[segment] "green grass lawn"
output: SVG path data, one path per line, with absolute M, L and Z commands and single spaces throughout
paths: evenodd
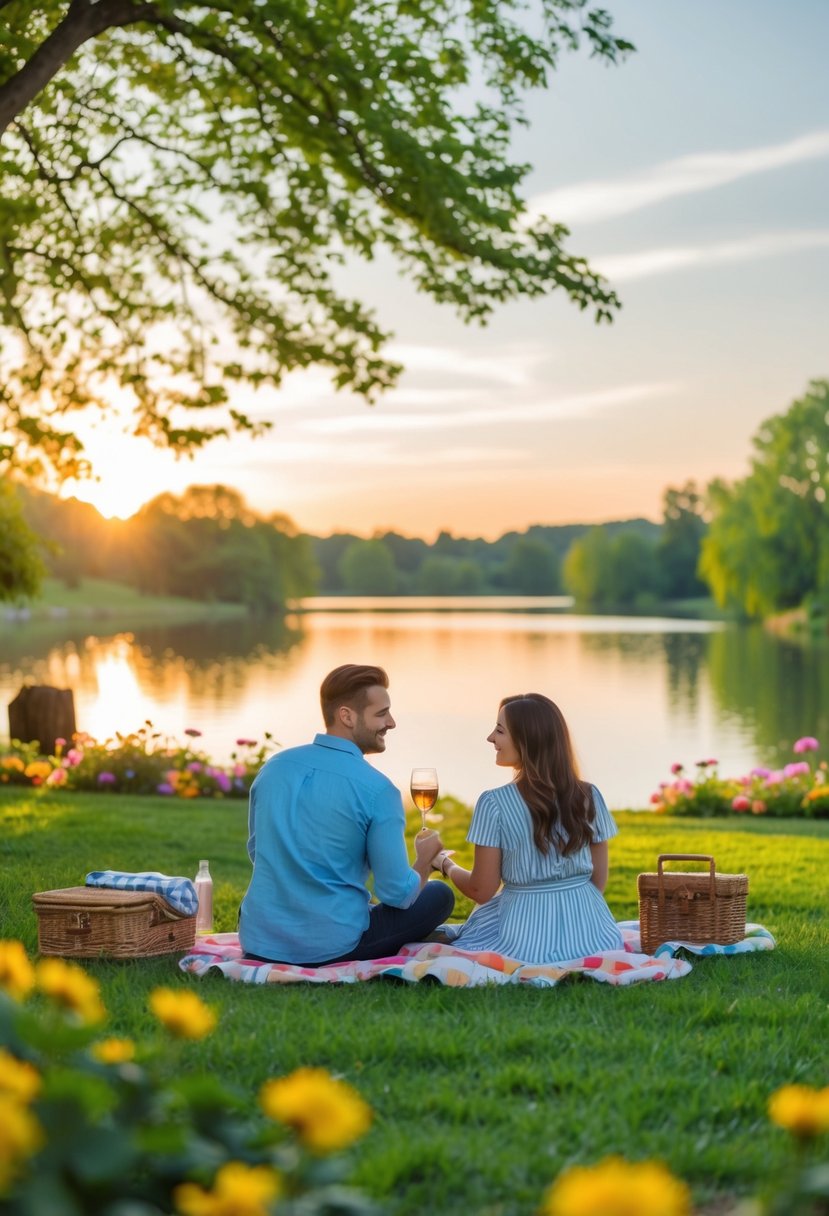
M 57 579 L 49 578 L 44 581 L 41 595 L 28 608 L 32 620 L 119 618 L 134 623 L 138 621 L 185 621 L 242 616 L 247 615 L 247 608 L 241 604 L 211 603 L 171 596 L 144 595 L 128 585 L 110 580 L 87 578 L 72 587 Z M 0 613 L 0 632 L 6 618 Z
M 553 989 L 451 989 L 391 984 L 254 988 L 217 979 L 197 981 L 178 972 L 174 959 L 87 964 L 101 981 L 112 1033 L 144 1037 L 148 992 L 159 984 L 193 986 L 221 1015 L 216 1034 L 186 1049 L 191 1062 L 254 1092 L 263 1080 L 306 1063 L 326 1067 L 355 1085 L 375 1109 L 375 1126 L 354 1151 L 353 1179 L 395 1216 L 434 1212 L 484 1216 L 532 1216 L 544 1189 L 563 1166 L 618 1153 L 634 1161 L 657 1156 L 690 1184 L 699 1207 L 756 1190 L 776 1179 L 788 1158 L 788 1137 L 767 1122 L 768 1094 L 788 1082 L 829 1085 L 829 954 L 826 927 L 829 822 L 759 820 L 697 821 L 621 812 L 611 855 L 610 905 L 619 920 L 637 916 L 636 874 L 653 869 L 659 852 L 714 853 L 720 870 L 749 873 L 749 919 L 763 923 L 779 941 L 773 953 L 697 960 L 688 978 L 616 989 L 588 981 L 568 981 Z M 80 884 L 89 868 L 149 869 L 194 875 L 199 857 L 211 859 L 218 929 L 231 930 L 248 877 L 245 805 L 103 795 L 60 795 L 8 789 L 0 790 L 0 922 L 3 937 L 18 937 L 34 952 L 37 928 L 29 897 L 36 890 Z M 443 836 L 464 861 L 467 809 L 444 799 Z

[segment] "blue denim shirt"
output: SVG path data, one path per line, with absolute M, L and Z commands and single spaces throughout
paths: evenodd
M 368 763 L 356 745 L 335 735 L 317 734 L 313 743 L 279 752 L 262 767 L 250 790 L 248 852 L 255 868 L 241 907 L 239 934 L 244 951 L 288 962 L 320 962 L 351 951 L 369 924 L 368 874 L 374 873 L 374 893 L 379 901 L 401 909 L 412 905 L 420 890 L 420 879 L 409 863 L 404 837 L 405 819 L 400 791 L 386 777 Z

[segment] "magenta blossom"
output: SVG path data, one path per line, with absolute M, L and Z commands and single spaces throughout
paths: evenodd
M 672 774 L 676 775 L 680 774 L 683 770 L 684 766 L 680 763 L 676 762 L 677 763 L 672 764 L 670 770 Z
M 813 737 L 807 736 L 799 739 L 793 744 L 793 749 L 796 754 L 802 754 L 811 751 L 816 751 L 819 747 L 819 743 L 817 739 Z
M 184 734 L 192 738 L 202 737 L 201 736 L 203 732 L 201 730 L 194 728 L 188 728 L 184 730 Z
M 256 746 L 257 742 L 256 740 L 245 738 L 239 738 L 235 741 L 237 746 L 248 747 L 252 747 Z
M 810 775 L 811 771 L 809 764 L 806 762 L 795 762 L 785 766 L 783 772 L 785 777 L 789 778 L 800 775 Z
M 83 760 L 83 753 L 80 749 L 72 748 L 66 752 L 65 760 L 70 767 L 75 767 Z
M 166 795 L 170 795 L 174 793 L 173 786 L 168 782 L 160 783 L 156 788 L 158 794 Z
M 117 779 L 114 773 L 107 771 L 101 771 L 96 778 L 99 785 L 111 785 L 115 783 Z
M 188 763 L 186 767 L 187 771 L 193 773 L 197 773 L 202 771 L 203 767 L 202 763 L 198 761 L 193 761 Z
M 756 767 L 751 770 L 750 776 L 764 779 L 768 779 L 771 775 L 771 770 L 764 767 Z

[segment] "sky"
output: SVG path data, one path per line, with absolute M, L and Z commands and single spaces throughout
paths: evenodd
M 127 516 L 156 493 L 197 483 L 235 485 L 258 512 L 283 512 L 310 533 L 395 531 L 431 539 L 441 530 L 491 539 L 530 526 L 660 516 L 665 488 L 747 473 L 753 436 L 764 419 L 784 411 L 813 378 L 829 376 L 829 84 L 824 55 L 829 42 L 829 0 L 606 0 L 619 33 L 636 44 L 636 53 L 614 68 L 580 54 L 563 56 L 549 91 L 528 98 L 529 128 L 516 136 L 515 156 L 534 165 L 527 186 L 528 206 L 570 226 L 568 246 L 608 277 L 624 304 L 613 326 L 597 325 L 560 295 L 502 306 L 486 328 L 465 326 L 452 311 L 415 292 L 387 259 L 359 269 L 348 286 L 375 307 L 382 324 L 396 335 L 387 351 L 407 367 L 399 385 L 375 406 L 334 390 L 319 370 L 293 374 L 278 393 L 238 393 L 234 405 L 275 422 L 267 437 L 221 440 L 184 462 L 106 427 L 80 428 L 102 480 L 70 485 L 63 492 L 93 502 L 104 514 Z

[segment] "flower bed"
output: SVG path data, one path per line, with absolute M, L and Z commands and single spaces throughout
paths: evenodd
M 254 777 L 276 746 L 270 734 L 265 732 L 263 742 L 244 738 L 237 739 L 228 765 L 216 765 L 196 744 L 201 732 L 193 727 L 185 731 L 187 742 L 182 744 L 154 730 L 150 721 L 138 730 L 128 735 L 119 734 L 102 742 L 83 732 L 76 733 L 70 741 L 57 739 L 54 756 L 44 757 L 38 753 L 37 745 L 13 741 L 0 754 L 0 783 L 42 787 L 48 789 L 122 792 L 136 794 L 158 794 L 176 797 L 246 798 Z
M 752 769 L 747 775 L 735 778 L 724 778 L 719 776 L 717 759 L 706 759 L 696 762 L 696 779 L 686 776 L 684 766 L 678 762 L 672 766 L 673 782 L 661 782 L 659 788 L 651 797 L 652 808 L 657 812 L 689 816 L 710 817 L 737 814 L 769 815 L 779 817 L 829 817 L 829 777 L 825 760 L 813 765 L 809 757 L 819 750 L 819 741 L 813 737 L 806 736 L 794 742 L 793 751 L 796 756 L 802 757 L 776 770 L 760 767 Z

